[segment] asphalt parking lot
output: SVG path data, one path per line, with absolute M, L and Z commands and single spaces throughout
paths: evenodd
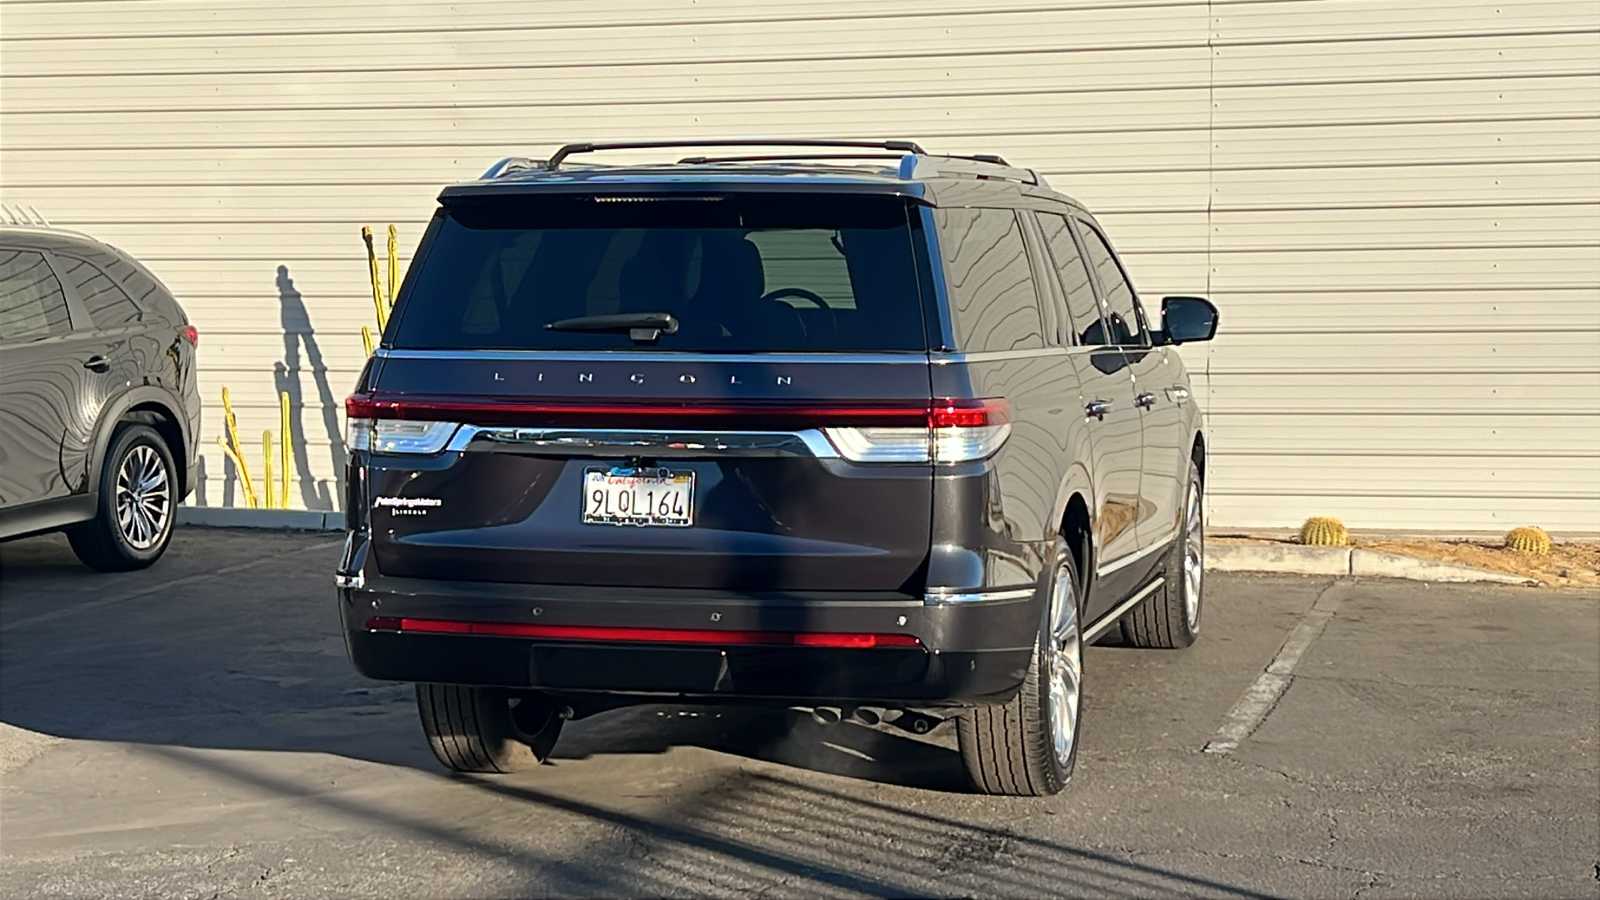
M 525 776 L 449 778 L 426 751 L 407 687 L 362 681 L 345 661 L 331 592 L 335 535 L 185 529 L 154 570 L 111 577 L 81 570 L 59 536 L 15 542 L 0 548 L 0 887 L 7 897 L 853 895 L 1337 897 L 1600 897 L 1600 603 L 1593 595 L 1545 590 L 1212 575 L 1202 642 L 1179 653 L 1092 647 L 1086 659 L 1085 734 L 1074 784 L 1051 800 L 993 799 L 968 793 L 948 724 L 924 738 L 848 723 L 825 728 L 798 714 L 668 706 L 619 711 L 570 725 L 551 764 Z M 1275 678 L 1288 687 L 1279 699 L 1257 702 Z

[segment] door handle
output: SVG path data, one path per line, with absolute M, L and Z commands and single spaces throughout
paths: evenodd
M 91 357 L 83 363 L 83 368 L 99 373 L 104 373 L 108 371 L 111 365 L 111 361 L 107 356 L 97 354 Z
M 1156 394 L 1149 392 L 1145 392 L 1137 395 L 1134 401 L 1136 407 L 1148 409 L 1153 407 L 1156 401 Z
M 1095 418 L 1103 421 L 1105 416 L 1112 406 L 1112 401 L 1102 400 L 1097 399 L 1086 404 L 1085 408 L 1086 414 L 1086 418 Z

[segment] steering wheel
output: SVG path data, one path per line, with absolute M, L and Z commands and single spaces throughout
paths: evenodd
M 832 337 L 837 340 L 838 332 L 837 321 L 834 311 L 822 297 L 811 291 L 796 287 L 786 287 L 776 289 L 765 294 L 760 298 L 762 302 L 775 301 L 782 297 L 790 296 L 799 298 L 813 304 L 820 309 L 827 312 L 829 325 Z M 803 317 L 801 323 L 804 328 L 806 326 Z

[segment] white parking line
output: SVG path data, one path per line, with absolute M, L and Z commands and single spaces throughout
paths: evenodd
M 10 632 L 16 629 L 73 615 L 208 579 L 237 573 L 278 561 L 284 557 L 316 550 L 327 550 L 342 547 L 343 539 L 301 547 L 242 563 L 206 572 L 198 573 L 125 593 L 64 607 L 34 616 L 0 623 L 0 632 Z M 330 593 L 332 583 L 330 566 Z
M 1203 753 L 1230 754 L 1246 739 L 1257 730 L 1276 705 L 1291 683 L 1294 670 L 1307 649 L 1322 632 L 1334 614 L 1328 596 L 1343 583 L 1337 583 L 1323 592 L 1302 617 L 1272 661 L 1246 690 L 1230 711 L 1213 739 L 1204 746 Z

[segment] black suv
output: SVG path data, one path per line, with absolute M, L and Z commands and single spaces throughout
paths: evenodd
M 1203 437 L 1183 364 L 1169 345 L 1213 336 L 1218 314 L 1205 299 L 1166 298 L 1159 321 L 1148 319 L 1101 228 L 1084 208 L 1000 158 L 932 156 L 910 142 L 813 141 L 792 155 L 755 155 L 771 141 L 567 145 L 547 161 L 503 160 L 478 180 L 444 189 L 381 344 L 349 401 L 348 542 L 336 575 L 348 654 L 372 678 L 415 681 L 423 726 L 441 763 L 460 772 L 509 772 L 547 757 L 564 720 L 615 707 L 663 700 L 774 705 L 924 730 L 955 716 L 962 756 L 978 789 L 992 794 L 1056 793 L 1071 774 L 1078 742 L 1082 646 L 1116 626 L 1137 647 L 1183 647 L 1193 642 L 1201 617 Z M 572 165 L 574 153 L 675 146 L 748 148 L 658 165 Z
M 49 227 L 0 227 L 0 539 L 64 529 L 76 554 L 86 565 L 107 572 L 147 567 L 164 553 L 171 536 L 177 505 L 193 488 L 200 409 L 195 367 L 198 333 L 168 290 L 145 267 L 121 251 L 83 235 Z

